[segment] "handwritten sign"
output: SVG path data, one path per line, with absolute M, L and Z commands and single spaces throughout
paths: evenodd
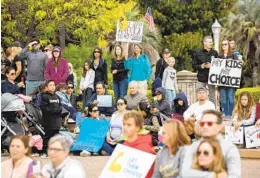
M 97 95 L 97 96 L 98 105 L 96 106 L 101 107 L 112 107 L 112 95 Z
M 71 150 L 71 151 L 82 150 L 86 150 L 90 152 L 98 152 L 101 148 L 102 147 L 107 133 L 109 128 L 109 121 L 107 120 L 97 120 L 86 118 L 82 120 L 82 122 L 79 135 L 77 140 L 75 144 L 73 146 Z
M 232 126 L 225 126 L 225 138 L 226 140 L 230 140 L 232 143 L 237 144 L 243 144 L 244 142 L 243 136 L 244 131 L 243 127 L 239 127 L 237 131 L 234 130 L 236 129 Z
M 245 134 L 246 148 L 259 147 L 260 145 L 260 128 L 258 127 L 252 126 L 248 126 L 250 127 L 245 127 Z
M 119 27 L 119 24 L 117 24 L 116 41 L 127 42 L 138 43 L 142 42 L 143 28 L 143 22 L 140 22 L 128 21 L 128 25 L 126 29 L 122 31 Z
M 145 178 L 145 177 L 150 169 L 156 157 L 156 156 L 127 146 L 120 144 L 118 144 L 102 172 L 100 176 L 100 178 L 105 178 L 109 177 L 118 178 Z
M 209 71 L 209 75 L 208 84 L 216 85 L 221 86 L 226 86 L 239 88 L 240 87 L 241 77 L 242 66 L 242 62 L 241 60 L 227 59 L 216 58 L 212 58 L 211 65 L 211 67 Z

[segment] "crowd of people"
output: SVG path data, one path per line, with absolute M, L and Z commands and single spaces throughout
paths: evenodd
M 76 161 L 69 158 L 70 149 L 72 144 L 68 138 L 59 134 L 61 128 L 70 123 L 75 123 L 75 128 L 69 128 L 67 132 L 80 133 L 81 125 L 84 118 L 99 120 L 105 119 L 110 121 L 110 126 L 102 147 L 98 152 L 90 152 L 86 150 L 80 150 L 80 156 L 111 155 L 118 143 L 153 154 L 157 154 L 155 162 L 149 171 L 146 177 L 215 177 L 219 178 L 232 177 L 241 177 L 241 165 L 239 152 L 237 147 L 221 135 L 223 118 L 230 120 L 236 129 L 253 125 L 260 128 L 260 103 L 256 104 L 252 96 L 246 91 L 241 93 L 235 103 L 235 87 L 218 87 L 208 84 L 208 78 L 212 57 L 227 59 L 242 60 L 233 40 L 222 40 L 220 53 L 212 49 L 213 42 L 211 36 L 206 36 L 203 41 L 204 47 L 193 54 L 192 64 L 193 68 L 198 71 L 197 77 L 199 82 L 196 91 L 197 102 L 189 104 L 185 92 L 179 91 L 175 66 L 175 60 L 169 49 L 164 49 L 162 56 L 156 63 L 155 79 L 152 85 L 152 91 L 153 101 L 149 101 L 147 94 L 148 82 L 152 74 L 152 67 L 148 56 L 143 53 L 142 45 L 134 43 L 134 56 L 125 59 L 122 46 L 116 44 L 110 70 L 113 76 L 113 83 L 114 99 L 108 92 L 108 68 L 106 60 L 102 56 L 102 49 L 98 47 L 94 48 L 91 59 L 85 61 L 83 65 L 83 72 L 78 85 L 77 77 L 73 71 L 73 65 L 62 57 L 62 49 L 58 46 L 48 45 L 41 50 L 39 39 L 34 39 L 22 50 L 20 42 L 15 42 L 12 47 L 7 48 L 6 52 L 2 49 L 1 67 L 2 71 L 1 93 L 22 94 L 31 97 L 31 100 L 42 110 L 42 119 L 41 124 L 44 129 L 45 135 L 40 136 L 32 131 L 28 131 L 28 136 L 14 136 L 10 142 L 9 150 L 11 158 L 6 161 L 2 162 L 2 177 L 7 177 L 19 175 L 23 177 L 49 177 L 65 178 L 75 176 L 86 177 L 83 167 Z M 30 151 L 33 147 L 33 153 L 41 154 L 45 158 L 49 157 L 50 162 L 43 167 L 40 175 L 33 175 L 33 166 L 34 162 Z M 100 96 L 111 96 L 110 106 L 100 106 Z M 220 101 L 215 98 L 216 88 L 220 91 Z M 215 111 L 219 103 L 222 112 Z M 79 86 L 79 96 L 75 92 L 75 88 Z M 78 108 L 78 101 L 82 101 L 82 107 Z

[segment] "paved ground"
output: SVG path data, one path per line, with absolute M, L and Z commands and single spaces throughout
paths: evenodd
M 83 157 L 85 158 L 78 156 L 72 156 L 72 158 L 77 160 L 81 162 L 85 169 L 88 176 L 88 178 L 98 178 L 107 161 L 110 158 L 108 157 L 103 156 L 91 157 Z M 242 159 L 242 178 L 259 178 L 260 176 L 260 159 Z M 3 155 L 1 161 L 8 159 L 8 157 Z M 46 159 L 41 159 L 42 163 L 45 164 L 48 160 Z

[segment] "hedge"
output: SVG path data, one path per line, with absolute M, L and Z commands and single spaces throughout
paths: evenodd
M 242 88 L 237 90 L 235 94 L 236 99 L 237 99 L 239 94 L 244 91 L 245 91 L 249 92 L 254 99 L 256 103 L 258 103 L 260 99 L 260 87 L 254 87 L 252 88 Z

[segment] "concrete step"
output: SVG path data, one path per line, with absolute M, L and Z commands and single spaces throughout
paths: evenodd
M 239 149 L 240 154 L 241 158 L 247 158 L 260 159 L 260 149 Z

